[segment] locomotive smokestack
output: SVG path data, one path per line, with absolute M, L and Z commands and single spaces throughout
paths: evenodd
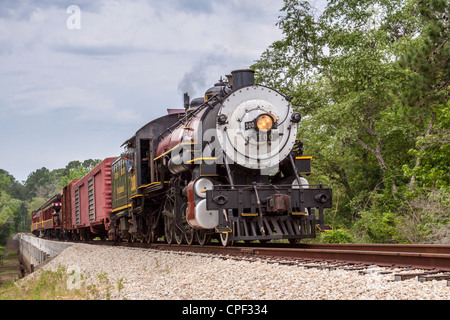
M 249 69 L 244 69 L 240 70 L 236 70 L 231 72 L 232 76 L 232 89 L 235 90 L 245 86 L 254 85 L 254 71 Z
M 190 102 L 190 98 L 188 93 L 184 93 L 184 108 L 187 110 L 189 108 Z

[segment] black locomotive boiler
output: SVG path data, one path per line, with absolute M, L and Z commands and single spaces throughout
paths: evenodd
M 330 188 L 322 185 L 310 185 L 305 177 L 311 173 L 311 157 L 303 155 L 301 142 L 297 139 L 297 130 L 301 117 L 290 104 L 288 99 L 274 89 L 254 84 L 254 72 L 250 70 L 235 70 L 226 82 L 221 80 L 206 92 L 205 97 L 190 100 L 185 94 L 185 109 L 170 110 L 169 114 L 150 122 L 124 143 L 125 151 L 111 166 L 112 211 L 110 216 L 109 239 L 153 242 L 162 237 L 168 243 L 192 243 L 196 240 L 203 245 L 216 235 L 224 246 L 231 245 L 238 240 L 266 242 L 275 239 L 287 239 L 292 243 L 297 243 L 302 239 L 315 237 L 316 230 L 329 230 L 329 226 L 324 225 L 324 208 L 331 208 L 332 193 Z

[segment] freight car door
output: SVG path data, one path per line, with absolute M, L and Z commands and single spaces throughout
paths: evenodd
M 95 175 L 88 180 L 88 203 L 89 221 L 91 222 L 95 221 L 95 192 L 94 179 Z

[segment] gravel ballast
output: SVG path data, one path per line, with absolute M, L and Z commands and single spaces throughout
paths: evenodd
M 296 300 L 330 300 L 389 299 L 410 300 L 414 299 L 427 300 L 450 300 L 450 289 L 447 285 L 447 281 L 438 281 L 420 282 L 415 279 L 400 281 L 393 281 L 393 275 L 376 272 L 361 275 L 357 271 L 309 269 L 293 265 L 280 265 L 260 260 L 253 262 L 234 259 L 224 259 L 213 255 L 158 251 L 150 249 L 139 249 L 81 244 L 77 244 L 65 250 L 41 268 L 55 271 L 60 266 L 65 266 L 69 275 L 68 286 L 74 288 L 95 284 L 101 294 L 95 298 L 126 299 L 191 299 L 197 300 L 206 299 L 220 299 L 243 300 L 247 299 Z M 27 277 L 38 277 L 38 270 Z

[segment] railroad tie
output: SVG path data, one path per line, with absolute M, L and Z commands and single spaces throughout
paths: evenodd
M 447 280 L 447 284 L 448 284 L 448 280 L 450 280 L 450 273 L 440 273 L 442 274 L 427 275 L 419 276 L 418 278 L 419 282 L 423 282 L 437 280 Z

